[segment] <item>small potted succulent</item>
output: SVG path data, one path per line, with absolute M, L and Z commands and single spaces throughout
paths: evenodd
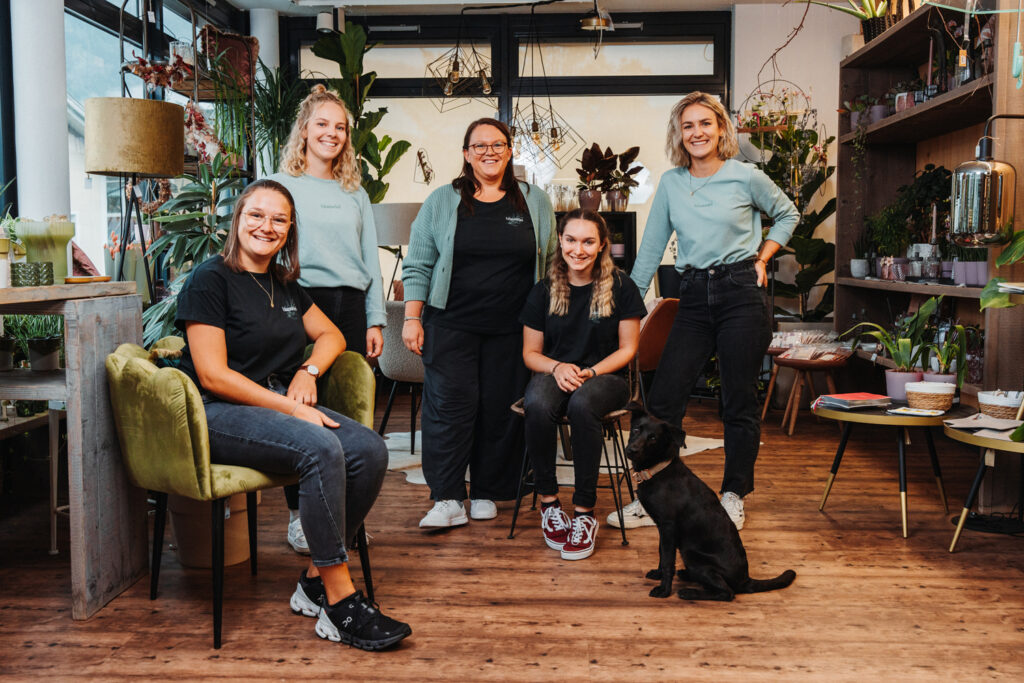
M 962 385 L 966 376 L 967 368 L 966 355 L 967 337 L 964 325 L 956 324 L 949 329 L 942 340 L 927 344 L 926 349 L 935 354 L 930 360 L 931 372 L 927 371 L 923 373 L 923 381 L 954 383 L 958 388 Z
M 583 150 L 580 160 L 580 167 L 576 169 L 579 179 L 578 185 L 580 208 L 593 211 L 599 210 L 602 197 L 601 189 L 610 176 L 611 172 L 616 168 L 617 158 L 608 147 L 603 153 L 599 145 L 595 142 L 591 147 Z
M 853 244 L 854 257 L 850 261 L 850 268 L 851 276 L 855 278 L 864 278 L 868 276 L 870 272 L 869 256 L 871 249 L 871 244 L 866 234 L 862 234 Z
M 59 315 L 7 315 L 4 319 L 5 335 L 13 338 L 25 357 L 29 359 L 31 371 L 57 370 L 60 366 L 60 350 L 63 344 L 63 317 Z
M 631 188 L 639 186 L 638 182 L 634 177 L 643 167 L 639 165 L 632 166 L 639 154 L 639 147 L 635 146 L 616 156 L 617 162 L 617 168 L 613 168 L 601 188 L 605 193 L 611 211 L 625 211 L 627 206 Z

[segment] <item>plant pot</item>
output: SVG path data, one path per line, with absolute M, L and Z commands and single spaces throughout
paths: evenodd
M 876 123 L 884 119 L 888 114 L 888 107 L 884 104 L 877 105 L 872 105 L 869 109 L 869 119 L 871 123 Z
M 602 193 L 598 190 L 581 190 L 579 193 L 579 204 L 581 209 L 595 212 L 599 210 L 602 198 Z
M 26 341 L 28 347 L 30 367 L 32 371 L 46 371 L 59 369 L 59 352 L 62 341 L 60 337 L 29 339 Z
M 851 131 L 855 130 L 858 126 L 859 121 L 862 114 L 862 112 L 858 111 L 850 111 L 850 127 Z
M 178 558 L 181 564 L 188 567 L 203 568 L 212 568 L 211 547 L 212 540 L 211 517 L 211 502 L 170 495 L 167 500 Z M 224 566 L 237 564 L 249 558 L 247 510 L 247 498 L 245 494 L 237 494 L 230 497 L 226 503 L 226 518 L 224 522 Z
M 851 276 L 855 278 L 865 278 L 869 273 L 869 264 L 867 259 L 851 259 L 850 266 Z
M 987 283 L 988 265 L 986 261 L 977 261 L 973 262 L 968 262 L 968 271 L 969 279 L 968 284 L 975 286 L 982 286 Z
M 617 212 L 622 212 L 627 210 L 629 197 L 629 193 L 618 190 L 611 190 L 604 194 L 606 199 L 607 199 L 610 211 Z
M 884 16 L 861 20 L 861 24 L 865 42 L 868 43 L 878 37 L 893 24 L 893 19 L 889 16 Z
M 918 382 L 911 382 L 905 385 L 908 405 L 913 408 L 917 408 L 929 410 L 940 410 L 945 411 L 951 409 L 956 389 L 955 383 L 949 382 L 939 382 L 922 381 Z
M 885 371 L 886 389 L 886 394 L 895 401 L 905 402 L 907 400 L 906 395 L 906 384 L 912 382 L 917 382 L 921 381 L 923 375 L 922 371 L 904 372 L 891 369 Z
M 956 374 L 942 374 L 935 372 L 929 372 L 927 371 L 922 373 L 922 381 L 927 382 L 950 383 L 956 384 Z
M 952 265 L 952 275 L 955 285 L 967 285 L 969 280 L 973 278 L 973 269 L 969 269 L 969 265 L 968 262 L 958 261 L 954 261 Z
M 52 282 L 63 284 L 68 274 L 68 244 L 75 235 L 75 224 L 68 221 L 19 221 L 17 231 L 23 242 L 26 250 L 26 260 L 30 263 L 52 262 L 53 274 Z
M 953 278 L 953 261 L 941 261 L 941 277 L 946 278 Z

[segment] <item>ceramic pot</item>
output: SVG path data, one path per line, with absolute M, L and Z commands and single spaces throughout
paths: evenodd
M 611 190 L 604 194 L 606 199 L 607 199 L 610 211 L 617 212 L 621 212 L 626 211 L 628 205 L 629 193 L 618 190 Z
M 876 123 L 885 118 L 888 114 L 888 108 L 886 104 L 881 104 L 877 105 L 872 105 L 869 109 L 869 119 L 871 123 Z
M 956 384 L 956 374 L 942 374 L 934 372 L 922 372 L 922 381 L 927 382 L 949 383 Z
M 851 259 L 850 266 L 851 276 L 855 278 L 866 278 L 869 272 L 869 265 L 867 259 Z
M 602 193 L 598 190 L 581 190 L 579 193 L 579 205 L 581 209 L 592 211 L 597 211 L 599 210 L 602 198 Z
M 30 369 L 34 371 L 46 371 L 59 369 L 59 352 L 62 341 L 60 337 L 47 338 L 28 339 L 27 343 L 29 354 Z
M 907 383 L 921 381 L 923 374 L 921 371 L 908 372 L 902 372 L 891 369 L 885 371 L 886 389 L 886 394 L 895 401 L 906 402 L 906 391 L 905 387 Z
M 946 278 L 953 278 L 953 261 L 941 261 L 941 277 Z
M 68 221 L 45 222 L 41 221 L 19 221 L 17 231 L 25 246 L 27 263 L 52 262 L 53 282 L 63 284 L 68 274 L 69 251 L 68 244 L 75 235 L 75 224 Z
M 971 279 L 969 280 L 968 284 L 976 286 L 982 286 L 987 283 L 988 265 L 986 261 L 968 262 L 968 273 Z
M 850 124 L 851 132 L 857 128 L 859 121 L 862 112 L 858 111 L 850 111 Z
M 958 261 L 954 261 L 952 265 L 952 275 L 955 285 L 966 285 L 971 278 L 968 273 L 968 262 Z

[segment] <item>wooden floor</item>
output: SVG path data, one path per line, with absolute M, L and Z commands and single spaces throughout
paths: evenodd
M 227 568 L 223 649 L 211 649 L 210 582 L 208 571 L 181 569 L 172 550 L 165 551 L 159 599 L 151 602 L 144 579 L 85 623 L 70 620 L 68 556 L 47 556 L 47 519 L 41 504 L 0 522 L 0 674 L 13 678 L 335 678 L 347 680 L 508 679 L 559 680 L 929 680 L 1024 679 L 1024 542 L 1014 537 L 965 532 L 956 555 L 946 552 L 953 529 L 940 504 L 921 436 L 915 434 L 909 460 L 910 538 L 901 539 L 894 436 L 882 430 L 855 432 L 824 515 L 816 510 L 838 436 L 836 426 L 802 415 L 792 439 L 779 431 L 776 412 L 764 432 L 755 492 L 747 499 L 748 523 L 742 534 L 754 576 L 769 577 L 791 567 L 798 577 L 788 590 L 739 597 L 731 604 L 649 599 L 644 572 L 658 563 L 654 528 L 635 530 L 624 548 L 610 526 L 601 525 L 598 551 L 588 561 L 564 562 L 541 541 L 537 512 L 525 512 L 523 531 L 508 541 L 509 506 L 503 506 L 497 519 L 439 533 L 423 533 L 415 526 L 429 505 L 426 488 L 406 483 L 402 474 L 388 473 L 381 498 L 367 522 L 379 602 L 387 612 L 412 624 L 413 635 L 392 652 L 370 654 L 318 639 L 311 619 L 291 615 L 287 602 L 303 562 L 283 542 L 287 517 L 282 493 L 269 492 L 260 508 L 260 573 L 252 578 L 246 563 Z M 978 460 L 973 452 L 940 437 L 938 442 L 952 512 L 960 508 Z M 693 407 L 686 426 L 691 435 L 720 436 L 722 429 L 709 405 Z M 689 465 L 716 489 L 722 471 L 720 451 L 690 456 Z M 395 410 L 394 429 L 407 428 L 407 408 Z M 610 495 L 600 491 L 599 512 L 610 511 Z

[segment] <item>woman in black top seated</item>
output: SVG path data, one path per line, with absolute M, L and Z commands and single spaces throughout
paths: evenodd
M 524 325 L 523 355 L 526 366 L 535 373 L 526 390 L 524 401 L 526 440 L 542 505 L 542 530 L 547 546 L 560 551 L 562 559 L 575 560 L 587 558 L 594 552 L 598 523 L 593 513 L 602 447 L 602 416 L 625 405 L 630 397 L 627 382 L 621 373 L 637 351 L 640 319 L 647 313 L 637 286 L 614 266 L 610 254 L 609 231 L 602 217 L 594 212 L 578 209 L 565 215 L 558 225 L 559 249 L 553 259 L 547 280 L 537 283 L 529 295 L 520 320 Z M 556 428 L 563 415 L 569 420 L 575 477 L 574 514 L 572 521 L 560 507 L 555 469 Z
M 290 192 L 275 181 L 261 180 L 249 185 L 238 199 L 224 250 L 195 268 L 178 297 L 177 326 L 185 331 L 187 342 L 180 366 L 197 384 L 203 393 L 212 462 L 243 466 L 274 473 L 295 473 L 300 476 L 299 512 L 312 556 L 289 603 L 294 612 L 318 618 L 315 630 L 320 637 L 374 650 L 393 644 L 412 633 L 408 625 L 384 616 L 355 589 L 348 571 L 346 541 L 353 538 L 379 493 L 387 465 L 387 450 L 378 434 L 353 420 L 317 405 L 316 379 L 345 348 L 344 337 L 295 282 L 299 274 L 295 208 Z M 304 365 L 302 359 L 307 340 L 315 342 L 311 355 Z

